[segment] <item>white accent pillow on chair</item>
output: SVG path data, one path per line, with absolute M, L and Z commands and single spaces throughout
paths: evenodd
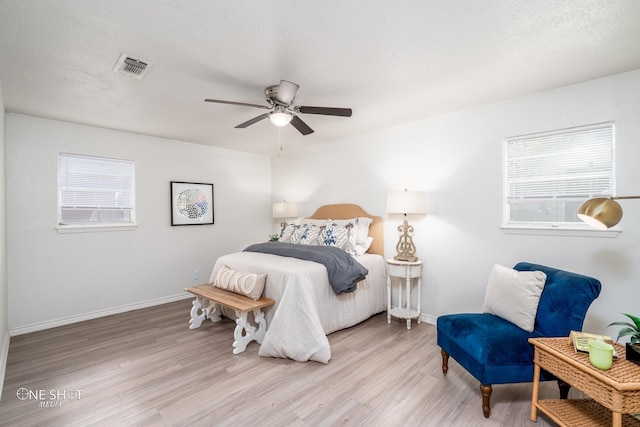
M 519 271 L 496 264 L 492 270 L 487 287 L 484 301 L 483 312 L 493 314 L 510 322 L 528 332 L 533 332 L 535 320 L 540 299 L 546 280 L 546 274 L 541 271 Z

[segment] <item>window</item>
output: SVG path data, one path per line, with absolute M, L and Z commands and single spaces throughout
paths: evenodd
M 94 226 L 117 225 L 135 225 L 134 168 L 133 161 L 59 153 L 59 226 Z
M 614 126 L 612 122 L 509 138 L 505 140 L 505 225 L 515 227 L 532 227 L 588 228 L 577 217 L 577 210 L 581 203 L 592 196 L 608 197 L 614 194 Z

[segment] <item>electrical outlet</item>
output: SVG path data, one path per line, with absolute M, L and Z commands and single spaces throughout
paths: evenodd
M 195 270 L 193 273 L 193 280 L 197 280 L 200 279 L 199 271 Z

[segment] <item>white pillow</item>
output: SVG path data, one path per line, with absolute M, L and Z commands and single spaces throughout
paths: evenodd
M 493 314 L 510 322 L 528 332 L 533 332 L 539 302 L 546 280 L 546 274 L 540 271 L 518 271 L 495 264 L 493 268 L 487 287 L 484 301 L 483 312 Z
M 360 217 L 356 219 L 358 227 L 357 244 L 362 245 L 366 245 L 369 235 L 369 229 L 373 221 L 373 219 L 366 217 Z
M 366 253 L 369 249 L 370 248 L 373 241 L 373 237 L 367 236 L 365 244 L 362 245 L 358 244 L 356 246 L 356 255 L 360 256 Z
M 231 269 L 223 265 L 219 271 L 212 286 L 248 297 L 256 300 L 260 299 L 264 289 L 267 274 L 261 274 L 238 272 Z

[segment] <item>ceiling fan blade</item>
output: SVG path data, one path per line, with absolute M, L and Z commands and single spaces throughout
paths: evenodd
M 296 94 L 299 87 L 297 84 L 286 80 L 281 80 L 278 88 L 276 97 L 277 101 L 285 105 L 290 105 L 294 98 Z
M 268 117 L 270 113 L 265 113 L 261 115 L 260 115 L 249 120 L 234 127 L 237 128 L 245 128 L 262 120 Z
M 290 123 L 290 124 L 298 130 L 302 135 L 306 135 L 310 134 L 314 132 L 308 125 L 297 116 L 294 115 Z
M 307 114 L 330 115 L 334 116 L 351 117 L 353 111 L 349 108 L 339 108 L 321 107 L 303 106 L 295 107 L 295 111 L 300 113 Z
M 237 105 L 254 107 L 266 109 L 270 108 L 272 107 L 256 104 L 246 103 L 240 102 L 230 101 L 211 99 L 205 99 L 205 102 L 219 103 L 224 104 Z

